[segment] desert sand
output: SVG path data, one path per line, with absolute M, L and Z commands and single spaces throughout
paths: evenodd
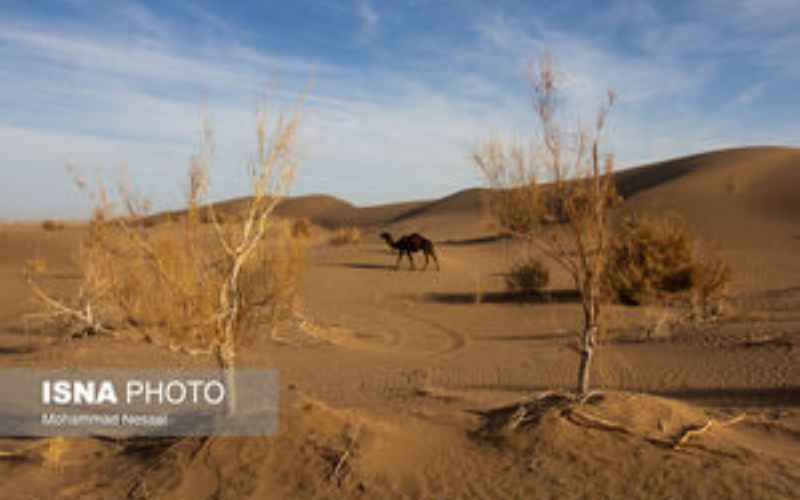
M 553 269 L 550 300 L 521 300 L 505 292 L 503 274 L 525 244 L 499 237 L 486 210 L 486 190 L 470 189 L 440 199 L 362 208 L 324 194 L 286 200 L 278 210 L 281 217 L 306 218 L 322 229 L 354 225 L 366 236 L 358 244 L 333 246 L 321 240 L 308 249 L 296 317 L 239 356 L 242 365 L 278 368 L 281 379 L 281 431 L 272 437 L 165 440 L 141 444 L 88 438 L 59 441 L 57 465 L 52 465 L 52 440 L 0 439 L 0 465 L 3 482 L 0 498 L 30 499 L 185 498 L 425 498 L 527 499 L 532 498 L 798 498 L 800 481 L 800 150 L 767 147 L 718 151 L 623 171 L 617 175 L 624 211 L 678 213 L 731 264 L 734 272 L 729 309 L 719 321 L 664 329 L 654 327 L 668 311 L 653 307 L 609 306 L 610 325 L 595 358 L 591 385 L 600 392 L 577 413 L 560 411 L 558 398 L 546 394 L 572 389 L 577 377 L 576 331 L 580 323 L 580 308 L 565 276 Z M 67 338 L 56 327 L 45 328 L 26 315 L 37 310 L 21 274 L 26 259 L 40 257 L 48 261 L 46 280 L 64 293 L 73 293 L 77 277 L 73 259 L 85 230 L 78 224 L 47 232 L 39 224 L 5 223 L 0 229 L 0 367 L 134 367 L 193 366 L 213 363 L 128 337 Z M 377 235 L 385 230 L 397 235 L 418 231 L 435 241 L 442 270 L 410 271 L 405 260 L 395 272 L 395 256 Z M 524 399 L 542 407 L 540 418 L 514 426 L 510 406 Z M 671 445 L 689 429 L 705 429 L 676 448 Z

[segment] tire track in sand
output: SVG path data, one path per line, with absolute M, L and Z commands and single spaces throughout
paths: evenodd
M 463 349 L 467 346 L 468 342 L 466 335 L 456 330 L 447 327 L 435 321 L 393 307 L 391 309 L 393 313 L 429 327 L 443 334 L 446 338 L 449 345 L 445 348 L 434 352 L 433 354 L 440 355 L 450 354 Z

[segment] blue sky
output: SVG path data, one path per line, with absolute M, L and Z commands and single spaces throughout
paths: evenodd
M 182 203 L 188 159 L 197 148 L 202 116 L 206 108 L 216 131 L 217 153 L 211 176 L 211 198 L 222 199 L 248 193 L 245 163 L 254 141 L 255 110 L 265 94 L 275 107 L 290 105 L 305 95 L 299 150 L 302 163 L 292 194 L 327 192 L 361 205 L 440 196 L 482 183 L 468 159 L 470 151 L 487 135 L 522 136 L 535 131 L 525 77 L 527 65 L 545 49 L 552 53 L 564 77 L 567 115 L 587 122 L 608 87 L 620 97 L 610 121 L 609 145 L 623 167 L 721 147 L 754 144 L 800 145 L 799 97 L 800 81 L 800 5 L 796 0 L 598 1 L 570 2 L 417 0 L 382 2 L 376 0 L 133 2 L 70 0 L 43 2 L 1 0 L 0 25 L 0 218 L 79 217 L 87 214 L 87 199 L 73 188 L 64 166 L 75 164 L 87 175 L 112 179 L 124 164 L 140 191 L 148 195 L 159 210 Z

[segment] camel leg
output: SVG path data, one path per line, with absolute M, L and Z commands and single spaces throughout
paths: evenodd
M 403 251 L 399 251 L 398 253 L 398 257 L 395 266 L 395 270 L 398 270 L 403 256 Z
M 410 264 L 410 268 L 411 270 L 415 270 L 415 264 L 411 252 L 407 252 L 407 254 Z
M 438 259 L 434 250 L 432 249 L 430 253 L 431 256 L 436 264 L 438 272 L 440 269 L 440 265 Z
M 426 270 L 429 264 L 429 256 L 428 252 L 423 252 L 425 257 L 425 263 L 422 269 L 423 271 Z

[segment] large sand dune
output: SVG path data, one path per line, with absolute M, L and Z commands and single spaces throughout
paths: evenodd
M 356 245 L 310 247 L 301 283 L 298 316 L 241 356 L 241 365 L 277 367 L 282 374 L 282 429 L 277 437 L 175 443 L 166 454 L 125 451 L 116 444 L 90 439 L 69 441 L 62 469 L 53 470 L 31 461 L 0 461 L 0 474 L 14 478 L 14 498 L 340 498 L 796 498 L 800 483 L 800 206 L 800 151 L 783 148 L 750 148 L 713 152 L 650 165 L 616 174 L 626 211 L 678 212 L 730 260 L 734 270 L 733 312 L 719 323 L 655 331 L 651 327 L 669 312 L 660 308 L 610 307 L 612 329 L 598 352 L 592 381 L 606 398 L 583 408 L 585 415 L 566 414 L 558 406 L 543 408 L 539 419 L 513 431 L 509 403 L 574 386 L 578 360 L 573 345 L 581 311 L 565 277 L 556 271 L 549 301 L 521 301 L 505 292 L 502 275 L 524 245 L 497 237 L 485 212 L 486 190 L 470 188 L 438 200 L 362 207 L 322 194 L 284 200 L 278 213 L 329 227 L 358 224 L 369 237 Z M 28 257 L 39 255 L 51 262 L 47 279 L 69 293 L 76 272 L 68 257 L 78 249 L 82 228 L 45 232 L 40 227 L 7 225 L 0 228 L 0 366 L 188 366 L 212 362 L 123 338 L 97 337 L 65 341 L 53 330 L 26 334 L 24 313 L 32 310 L 20 270 Z M 422 272 L 394 271 L 395 257 L 376 236 L 385 228 L 394 232 L 421 231 L 437 242 L 443 270 Z M 687 429 L 704 426 L 711 419 L 713 425 L 677 450 L 668 445 Z M 29 441 L 0 440 L 2 452 L 30 447 Z M 220 207 L 234 212 L 241 199 Z

